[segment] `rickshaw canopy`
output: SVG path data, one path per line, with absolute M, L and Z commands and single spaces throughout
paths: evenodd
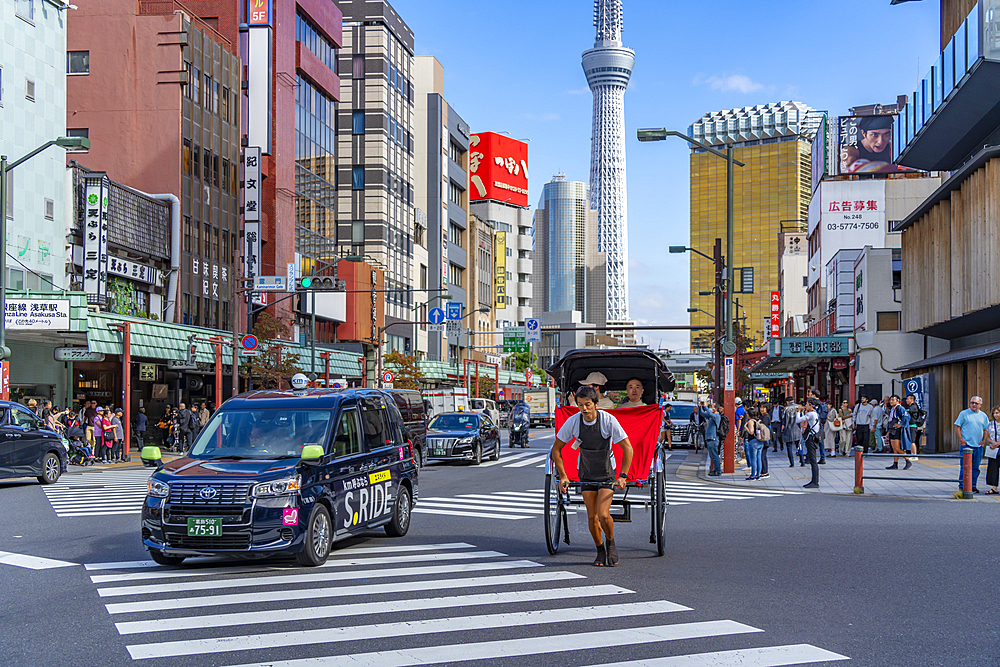
M 576 389 L 587 375 L 595 371 L 603 373 L 609 379 L 603 391 L 624 391 L 629 380 L 636 377 L 643 382 L 643 401 L 647 404 L 657 404 L 660 394 L 674 391 L 675 381 L 673 376 L 662 359 L 649 350 L 632 348 L 626 349 L 592 349 L 584 348 L 570 351 L 545 371 L 554 379 L 562 394 Z

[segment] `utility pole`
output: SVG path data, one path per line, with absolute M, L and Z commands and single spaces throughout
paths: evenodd
M 724 265 L 722 254 L 722 243 L 721 238 L 715 238 L 713 257 L 715 264 L 715 287 L 714 291 L 715 309 L 714 364 L 715 362 L 714 377 L 715 383 L 714 392 L 716 402 L 721 402 L 723 398 L 722 389 L 722 319 L 723 299 L 722 286 Z

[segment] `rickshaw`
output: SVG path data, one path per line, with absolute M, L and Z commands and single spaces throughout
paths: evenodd
M 612 412 L 622 423 L 635 453 L 622 497 L 617 493 L 612 501 L 612 517 L 616 523 L 630 523 L 632 507 L 641 505 L 651 512 L 650 544 L 655 544 L 659 557 L 665 553 L 666 506 L 665 481 L 665 447 L 658 441 L 662 417 L 659 396 L 674 390 L 675 382 L 672 374 L 661 359 L 651 352 L 643 349 L 577 349 L 569 352 L 546 370 L 547 374 L 552 377 L 564 398 L 578 387 L 583 379 L 593 371 L 603 373 L 608 380 L 604 391 L 623 391 L 631 378 L 642 380 L 644 407 L 619 409 Z M 562 451 L 570 484 L 568 494 L 560 493 L 558 474 L 550 455 L 545 468 L 544 521 L 546 545 L 550 554 L 557 554 L 561 534 L 566 545 L 570 544 L 567 507 L 583 508 L 580 484 L 576 468 L 576 452 L 567 446 Z M 556 422 L 557 432 L 567 418 L 579 410 L 574 406 L 563 405 L 557 409 Z M 629 499 L 630 491 L 640 495 L 647 487 L 649 491 L 649 499 Z M 616 446 L 616 461 L 622 461 L 621 452 Z

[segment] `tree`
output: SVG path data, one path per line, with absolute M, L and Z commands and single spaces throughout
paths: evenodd
M 417 357 L 405 355 L 397 351 L 393 351 L 383 356 L 383 363 L 386 369 L 394 373 L 393 384 L 395 388 L 410 389 L 420 389 L 424 375 L 419 367 Z
M 470 369 L 470 380 L 472 396 L 484 397 L 489 398 L 494 396 L 496 391 L 496 383 L 493 375 L 486 375 L 480 374 L 477 378 L 474 371 Z
M 517 352 L 515 356 L 516 372 L 523 372 L 530 367 L 533 373 L 536 378 L 545 378 L 544 370 L 539 367 L 537 363 L 539 359 L 538 355 L 529 350 L 527 352 Z
M 302 371 L 299 365 L 301 355 L 290 351 L 280 340 L 288 340 L 290 336 L 289 328 L 282 322 L 267 312 L 262 312 L 257 317 L 252 333 L 258 340 L 258 356 L 249 357 L 241 364 L 240 375 L 253 382 L 249 389 L 256 387 L 273 389 L 282 387 L 282 381 Z

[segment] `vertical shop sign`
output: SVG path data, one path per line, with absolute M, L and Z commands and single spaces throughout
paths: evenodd
M 770 337 L 779 337 L 781 334 L 781 299 L 779 291 L 771 291 L 770 296 Z
M 506 308 L 506 232 L 496 232 L 495 266 L 496 308 L 501 309 Z
M 108 252 L 109 181 L 106 177 L 87 179 L 85 194 L 86 199 L 84 209 L 84 290 L 88 296 L 88 303 L 106 304 Z

